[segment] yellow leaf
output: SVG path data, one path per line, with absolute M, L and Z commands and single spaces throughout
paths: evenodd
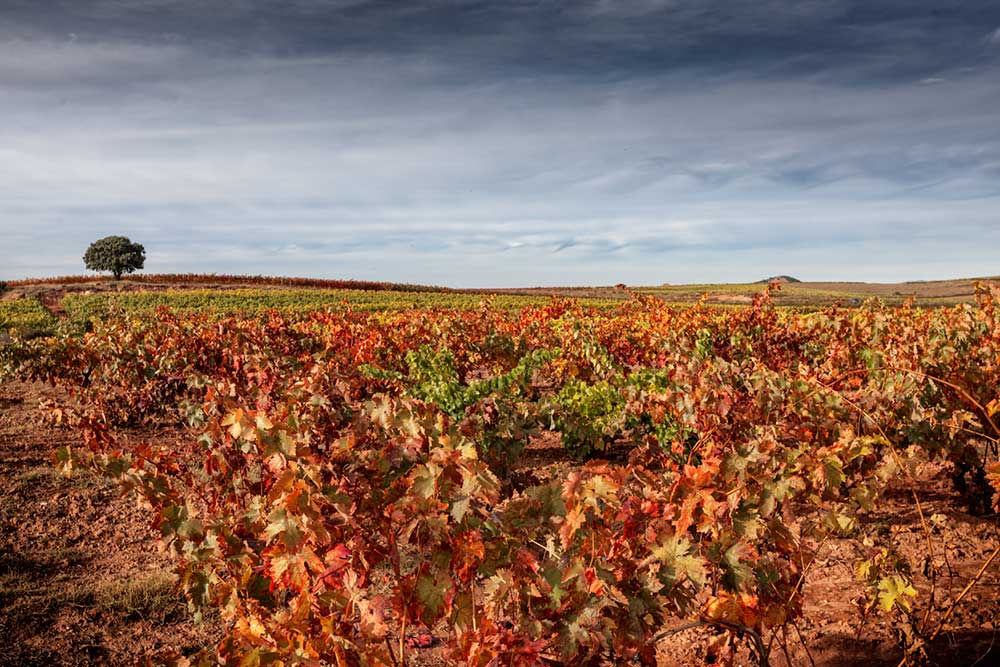
M 741 614 L 739 602 L 732 596 L 724 594 L 710 598 L 705 607 L 704 615 L 707 619 L 714 620 L 721 620 L 733 623 L 739 623 Z
M 996 398 L 990 401 L 986 407 L 988 414 L 991 417 L 997 414 L 1000 410 L 1000 398 Z

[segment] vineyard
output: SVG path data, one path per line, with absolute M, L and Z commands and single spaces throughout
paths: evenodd
M 376 291 L 433 292 L 443 292 L 456 291 L 441 287 L 371 281 L 304 278 L 300 277 L 256 276 L 217 274 L 144 274 L 142 275 L 123 275 L 115 282 L 147 285 L 186 285 L 194 283 L 209 284 L 216 286 L 222 285 L 255 286 L 274 286 L 304 288 L 337 289 Z M 92 284 L 108 281 L 93 275 L 77 275 L 7 281 L 9 287 L 18 287 L 47 284 L 65 285 L 70 284 Z
M 35 299 L 21 298 L 7 301 L 0 301 L 0 334 L 12 329 L 22 332 L 38 330 L 49 330 L 55 323 L 55 319 L 47 309 Z
M 804 591 L 825 566 L 831 545 L 847 545 L 857 589 L 851 632 L 881 622 L 892 629 L 899 665 L 941 661 L 942 650 L 963 665 L 981 657 L 950 637 L 963 608 L 973 605 L 1000 613 L 997 512 L 1000 507 L 1000 289 L 983 287 L 975 303 L 934 310 L 869 304 L 804 313 L 775 308 L 770 287 L 744 308 L 674 307 L 645 294 L 617 304 L 530 297 L 382 292 L 327 309 L 295 292 L 251 291 L 69 295 L 64 304 L 69 318 L 89 325 L 48 337 L 15 338 L 0 349 L 0 375 L 55 388 L 43 407 L 44 419 L 79 435 L 53 454 L 63 473 L 95 472 L 141 500 L 172 559 L 191 614 L 221 617 L 222 639 L 198 651 L 159 650 L 149 662 L 172 665 L 673 665 L 668 642 L 680 633 L 697 630 L 699 660 L 716 664 L 808 664 L 813 660 L 800 628 L 810 621 Z M 961 514 L 985 521 L 987 548 L 971 571 L 956 574 L 959 546 L 943 537 L 950 515 L 930 512 L 917 494 L 921 472 L 935 466 L 946 471 Z M 917 551 L 900 549 L 900 537 L 876 519 L 894 493 L 914 513 Z M 129 436 L 148 425 L 177 427 L 178 436 L 168 443 Z
M 191 313 L 211 313 L 225 315 L 245 315 L 274 310 L 299 313 L 329 308 L 348 308 L 365 311 L 387 311 L 438 308 L 461 309 L 476 308 L 483 299 L 482 295 L 451 292 L 327 289 L 275 289 L 237 288 L 225 290 L 202 289 L 172 290 L 158 292 L 138 291 L 89 294 L 68 294 L 60 303 L 72 322 L 84 323 L 94 318 L 105 318 L 117 312 L 136 314 L 150 314 L 160 307 Z M 510 309 L 547 303 L 550 298 L 543 296 L 495 295 L 491 300 L 495 308 Z M 583 301 L 586 305 L 609 306 L 616 302 L 591 299 Z

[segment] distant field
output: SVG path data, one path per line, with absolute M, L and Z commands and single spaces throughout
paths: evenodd
M 221 314 L 261 312 L 270 309 L 299 312 L 348 305 L 356 310 L 377 311 L 424 308 L 476 308 L 486 295 L 492 295 L 494 306 L 506 309 L 547 303 L 553 296 L 577 299 L 585 306 L 606 307 L 626 301 L 632 293 L 650 294 L 676 306 L 689 306 L 701 301 L 714 306 L 737 307 L 749 304 L 754 295 L 768 289 L 765 283 L 660 285 L 656 286 L 600 286 L 464 289 L 374 282 L 255 276 L 166 274 L 129 276 L 119 282 L 96 276 L 76 276 L 10 282 L 0 304 L 0 332 L 12 328 L 42 330 L 52 327 L 56 316 L 81 321 L 116 310 L 139 313 L 165 306 L 185 311 L 214 311 Z M 849 308 L 874 298 L 895 306 L 912 298 L 918 306 L 934 307 L 973 302 L 977 282 L 1000 283 L 1000 277 L 886 284 L 851 282 L 785 282 L 773 298 L 779 307 L 809 310 L 839 303 Z
M 371 281 L 323 279 L 296 277 L 214 274 L 135 274 L 123 276 L 114 282 L 139 286 L 148 285 L 163 285 L 190 286 L 194 285 L 217 286 L 269 286 L 338 289 L 356 289 L 370 291 L 382 290 L 416 292 L 443 292 L 456 291 L 444 287 Z M 110 282 L 108 278 L 100 276 L 87 275 L 83 276 L 65 276 L 7 281 L 8 287 L 19 287 L 45 285 L 65 286 L 74 285 L 85 285 Z
M 899 305 L 912 297 L 919 306 L 944 306 L 973 302 L 977 282 L 1000 284 L 1000 277 L 989 277 L 938 281 L 891 283 L 832 282 L 811 282 L 783 283 L 779 292 L 773 296 L 775 303 L 780 306 L 822 307 L 840 303 L 846 306 L 859 305 L 866 300 L 875 298 L 891 305 Z M 506 294 L 555 295 L 572 298 L 600 298 L 619 299 L 626 298 L 629 291 L 655 295 L 672 304 L 694 303 L 704 298 L 710 304 L 744 305 L 752 301 L 752 296 L 767 289 L 767 283 L 746 283 L 692 284 L 649 286 L 631 286 L 626 289 L 615 287 L 543 287 L 523 289 L 503 289 L 497 291 Z
M 973 302 L 977 282 L 1000 283 L 999 278 L 980 278 L 943 281 L 892 283 L 814 282 L 784 283 L 774 298 L 775 303 L 782 306 L 807 306 L 820 307 L 840 303 L 846 306 L 858 305 L 868 299 L 879 299 L 890 305 L 900 305 L 912 297 L 917 305 L 928 306 L 944 306 Z M 704 298 L 710 303 L 724 303 L 737 304 L 749 302 L 754 295 L 765 290 L 768 286 L 763 283 L 744 283 L 740 284 L 703 284 L 669 285 L 636 288 L 639 292 L 653 294 L 669 302 L 692 302 Z
M 80 321 L 101 316 L 115 310 L 137 313 L 149 312 L 163 306 L 189 312 L 254 313 L 272 309 L 284 311 L 307 311 L 333 307 L 350 307 L 356 310 L 373 311 L 437 308 L 454 308 L 465 309 L 478 307 L 485 297 L 479 294 L 389 291 L 306 289 L 239 289 L 219 290 L 198 289 L 148 292 L 139 291 L 87 294 L 69 294 L 63 298 L 61 305 L 69 319 Z M 492 306 L 507 309 L 548 303 L 552 297 L 508 295 L 492 296 Z M 598 299 L 582 299 L 584 305 L 598 307 L 612 305 L 617 302 Z
M 38 301 L 32 298 L 20 298 L 0 302 L 0 333 L 4 333 L 13 329 L 21 332 L 45 330 L 53 326 L 55 322 L 53 315 Z
M 776 304 L 792 306 L 825 306 L 840 302 L 846 305 L 855 305 L 866 300 L 876 298 L 892 305 L 898 305 L 912 297 L 918 305 L 932 306 L 956 304 L 973 300 L 975 287 L 971 281 L 948 281 L 949 285 L 933 284 L 899 284 L 895 285 L 856 283 L 792 283 L 782 284 L 780 292 L 774 296 Z M 765 290 L 767 286 L 759 283 L 741 284 L 712 284 L 647 287 L 637 288 L 640 292 L 652 294 L 671 302 L 696 301 L 704 297 L 711 303 L 742 303 L 751 300 L 753 295 Z

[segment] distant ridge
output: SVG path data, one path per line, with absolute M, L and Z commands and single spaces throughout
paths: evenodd
M 786 275 L 777 275 L 779 276 L 774 276 L 758 281 L 758 284 L 767 284 L 772 282 L 787 283 L 801 283 L 802 281 L 796 278 Z

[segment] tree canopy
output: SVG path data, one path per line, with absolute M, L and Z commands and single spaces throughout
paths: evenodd
M 109 236 L 98 240 L 91 244 L 84 255 L 84 262 L 87 269 L 95 271 L 111 271 L 116 279 L 120 279 L 123 273 L 130 273 L 143 268 L 145 259 L 145 248 L 140 244 L 132 242 L 129 238 L 122 236 Z

